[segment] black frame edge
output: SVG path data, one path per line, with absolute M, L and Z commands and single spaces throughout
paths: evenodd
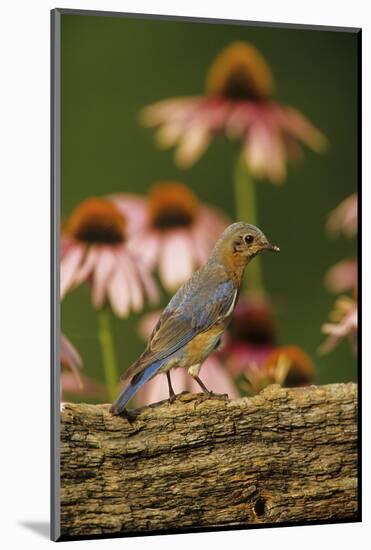
M 358 512 L 361 523 L 362 521 L 362 430 L 362 295 L 363 291 L 362 284 L 362 185 L 362 29 L 358 30 L 357 37 L 357 99 L 358 103 L 357 108 L 357 188 L 358 195 L 357 244 L 358 278 L 358 322 L 360 329 L 357 334 L 357 348 L 358 352 L 357 363 L 358 387 L 358 424 L 357 428 L 358 438 L 358 483 L 357 487 L 358 493 Z

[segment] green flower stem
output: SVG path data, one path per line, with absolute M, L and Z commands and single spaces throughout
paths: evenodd
M 111 326 L 110 313 L 109 308 L 104 308 L 98 312 L 98 337 L 101 349 L 102 361 L 106 384 L 110 401 L 114 401 L 116 397 L 118 378 L 118 373 L 116 356 L 112 332 Z
M 257 226 L 257 208 L 256 201 L 255 184 L 249 173 L 245 163 L 240 154 L 239 155 L 236 163 L 235 172 L 235 207 L 236 217 L 238 221 L 243 221 Z M 260 292 L 264 292 L 263 277 L 262 275 L 261 260 L 257 255 L 248 267 L 249 289 Z

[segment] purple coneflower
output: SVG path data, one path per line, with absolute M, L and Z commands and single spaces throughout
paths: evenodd
M 325 147 L 326 139 L 298 110 L 282 105 L 273 99 L 273 78 L 270 68 L 260 53 L 253 45 L 243 42 L 234 42 L 227 47 L 216 57 L 207 74 L 205 94 L 201 96 L 171 98 L 153 104 L 143 109 L 141 115 L 142 124 L 151 127 L 160 127 L 155 138 L 161 148 L 176 147 L 175 160 L 180 167 L 191 166 L 204 152 L 215 134 L 221 132 L 233 139 L 238 138 L 242 144 L 242 157 L 253 175 L 267 178 L 276 183 L 283 181 L 286 174 L 286 161 L 288 157 L 294 158 L 301 155 L 300 141 L 315 151 L 320 151 Z
M 128 195 L 120 195 L 120 209 L 115 202 L 115 198 L 92 197 L 79 204 L 68 219 L 62 234 L 61 261 L 61 298 L 70 290 L 87 281 L 92 285 L 92 301 L 95 308 L 100 309 L 108 301 L 118 317 L 126 317 L 131 310 L 138 311 L 142 309 L 146 295 L 152 304 L 158 301 L 158 290 L 148 269 L 135 252 L 129 249 L 127 240 L 143 226 L 141 199 Z
M 314 365 L 311 359 L 302 349 L 297 346 L 278 346 L 268 354 L 263 362 L 260 366 L 252 363 L 244 373 L 245 380 L 240 385 L 251 394 L 257 394 L 266 386 L 273 383 L 288 387 L 305 386 L 313 382 L 314 369 Z
M 260 368 L 267 357 L 275 347 L 276 343 L 276 325 L 270 304 L 264 296 L 257 294 L 249 294 L 246 296 L 241 296 L 237 304 L 225 337 L 225 343 L 220 352 L 226 367 L 233 377 L 236 378 L 251 368 Z
M 202 204 L 191 190 L 183 184 L 178 182 L 160 182 L 153 185 L 149 192 L 147 200 L 143 200 L 142 207 L 146 214 L 146 223 L 142 232 L 132 239 L 131 246 L 137 251 L 144 263 L 151 269 L 158 267 L 160 278 L 165 288 L 171 292 L 175 290 L 189 278 L 194 270 L 206 262 L 217 239 L 228 224 L 227 219 L 215 208 Z M 118 209 L 121 203 L 120 195 L 117 199 Z
M 309 355 L 303 351 L 300 347 L 293 345 L 288 345 L 284 346 L 279 346 L 269 354 L 264 363 L 264 368 L 271 381 L 289 387 L 305 386 L 311 384 L 313 381 L 315 367 L 313 362 Z
M 332 237 L 337 236 L 341 233 L 348 238 L 356 236 L 357 230 L 357 193 L 351 195 L 341 202 L 329 215 L 327 223 L 327 231 Z M 327 272 L 325 280 L 325 284 L 330 291 L 336 293 L 340 293 L 357 287 L 358 279 L 358 264 L 356 259 L 353 258 L 340 261 Z
M 320 353 L 327 353 L 336 347 L 341 339 L 347 336 L 355 354 L 357 351 L 357 330 L 358 314 L 357 295 L 358 273 L 358 265 L 357 260 L 353 258 L 340 261 L 327 272 L 325 282 L 330 291 L 338 293 L 353 289 L 355 297 L 341 296 L 336 300 L 334 308 L 330 315 L 330 322 L 322 325 L 322 332 L 329 336 L 319 348 Z M 342 234 L 348 238 L 356 236 L 358 224 L 357 213 L 358 208 L 357 193 L 351 195 L 341 202 L 329 215 L 327 225 L 327 230 L 331 236 L 336 236 Z
M 80 355 L 69 339 L 63 334 L 60 335 L 60 353 L 61 375 L 60 383 L 61 393 L 61 398 L 62 400 L 65 393 L 93 397 L 95 398 L 105 396 L 105 390 L 104 386 L 82 374 L 83 363 Z
M 357 194 L 355 193 L 343 200 L 329 215 L 327 223 L 327 230 L 331 236 L 336 236 L 342 232 L 347 237 L 353 237 L 357 232 L 357 221 L 358 203 Z
M 76 349 L 67 337 L 62 334 L 60 336 L 60 361 L 62 369 L 61 372 L 61 390 L 63 391 L 64 387 L 63 380 L 63 375 L 68 374 L 73 376 L 68 376 L 69 382 L 69 386 L 82 390 L 83 384 L 80 371 L 81 371 L 83 365 L 81 357 Z
M 348 337 L 353 351 L 355 354 L 357 350 L 358 310 L 357 303 L 357 299 L 346 296 L 341 296 L 336 300 L 334 308 L 329 317 L 331 322 L 322 325 L 322 332 L 328 335 L 328 337 L 319 349 L 320 353 L 326 353 L 334 349 L 344 337 Z
M 351 258 L 340 261 L 331 268 L 328 271 L 325 278 L 325 285 L 332 293 L 341 293 L 350 289 L 353 289 L 357 287 L 358 279 L 358 264 L 356 259 Z
M 245 390 L 250 394 L 256 394 L 269 384 L 276 383 L 289 387 L 306 385 L 312 381 L 314 369 L 314 365 L 308 355 L 299 346 L 277 346 L 276 342 L 277 332 L 276 324 L 270 303 L 265 296 L 258 294 L 248 294 L 240 297 L 236 307 L 226 334 L 226 343 L 222 348 L 220 352 L 223 362 L 233 377 L 240 379 L 241 388 Z

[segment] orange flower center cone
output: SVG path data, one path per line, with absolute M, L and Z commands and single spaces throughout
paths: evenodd
M 242 300 L 238 303 L 230 323 L 228 331 L 233 341 L 242 342 L 255 346 L 271 346 L 275 344 L 277 331 L 275 321 L 269 305 L 259 298 L 251 296 L 246 302 Z
M 188 187 L 181 183 L 177 182 L 163 182 L 153 185 L 149 192 L 148 201 L 148 207 L 151 224 L 158 229 L 163 230 L 179 227 L 188 227 L 193 223 L 199 207 L 199 201 L 192 191 Z
M 72 213 L 67 223 L 66 228 L 67 233 L 77 240 L 90 244 L 117 244 L 122 243 L 125 239 L 125 229 L 126 223 L 123 216 L 115 205 L 108 199 L 97 197 L 93 197 L 81 202 Z
M 311 359 L 302 349 L 297 346 L 280 346 L 271 352 L 267 358 L 264 366 L 271 377 L 275 380 L 274 372 L 279 366 L 280 362 L 286 362 L 287 366 L 287 373 L 284 379 L 284 385 L 287 387 L 303 386 L 312 383 L 315 368 Z
M 220 97 L 230 100 L 253 100 L 253 101 L 269 99 L 273 93 L 273 77 L 270 68 L 261 54 L 253 45 L 243 42 L 234 42 L 220 52 L 211 65 L 207 74 L 206 83 L 206 91 L 209 96 Z

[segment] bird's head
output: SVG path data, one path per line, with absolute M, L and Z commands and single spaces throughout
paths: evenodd
M 216 248 L 218 253 L 234 259 L 239 263 L 243 262 L 247 263 L 259 253 L 265 250 L 277 252 L 280 250 L 277 246 L 271 244 L 261 230 L 253 225 L 242 222 L 238 222 L 229 226 L 223 233 L 217 243 Z

